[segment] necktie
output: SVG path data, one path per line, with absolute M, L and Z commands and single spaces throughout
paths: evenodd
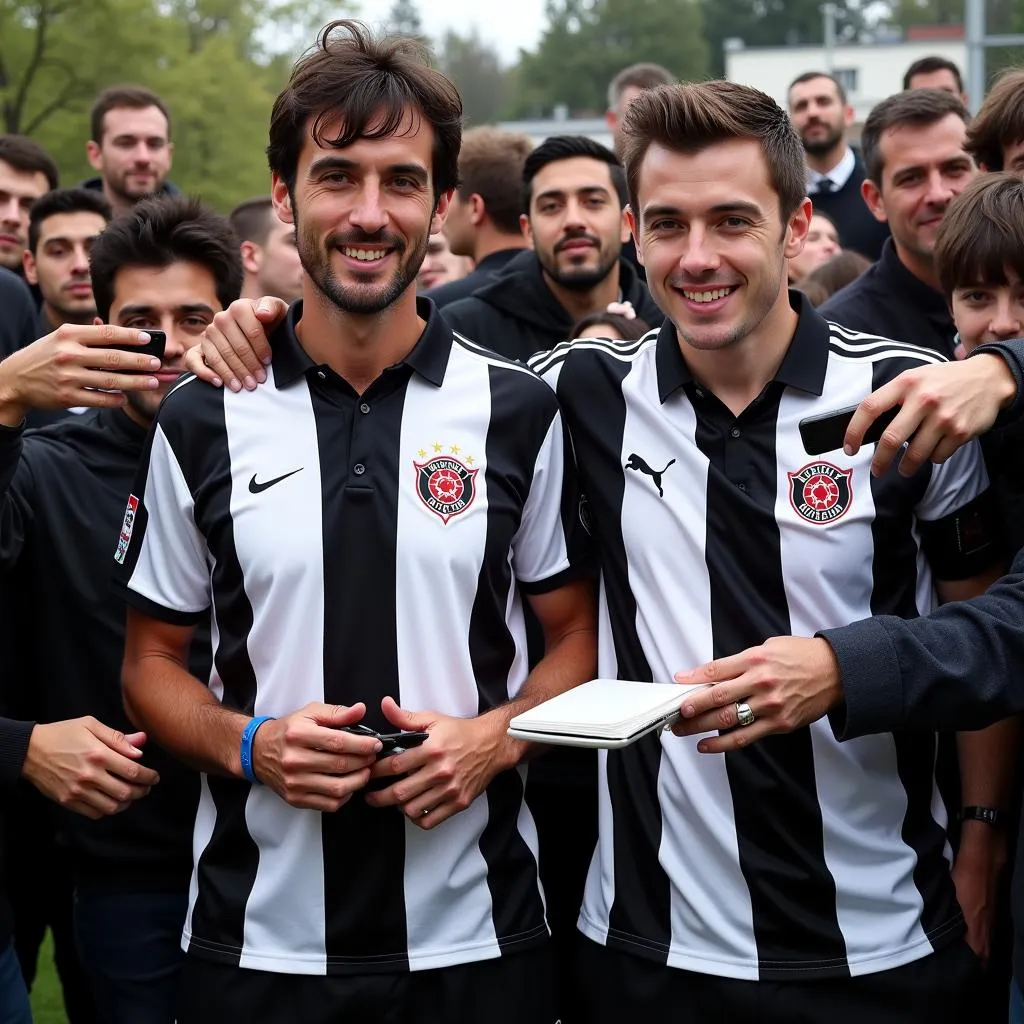
M 829 177 L 823 177 L 818 180 L 817 187 L 817 192 L 820 194 L 835 192 L 835 183 Z

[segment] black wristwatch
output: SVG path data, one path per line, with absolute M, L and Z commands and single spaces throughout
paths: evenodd
M 1005 824 L 1006 813 L 998 809 L 980 806 L 966 806 L 960 811 L 959 818 L 961 822 L 968 820 L 978 820 L 995 827 Z

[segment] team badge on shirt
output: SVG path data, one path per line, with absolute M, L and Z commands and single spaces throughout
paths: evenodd
M 130 495 L 128 500 L 117 547 L 115 554 L 115 561 L 119 564 L 123 564 L 129 547 L 136 516 L 139 500 L 136 496 Z
M 803 519 L 816 524 L 826 524 L 841 518 L 848 510 L 852 502 L 852 486 L 851 481 L 853 470 L 842 470 L 828 462 L 820 461 L 809 464 L 795 473 L 788 473 L 791 503 L 794 509 Z
M 424 462 L 413 462 L 416 473 L 417 494 L 425 506 L 446 524 L 454 517 L 465 511 L 472 503 L 476 495 L 475 478 L 479 470 L 471 465 L 474 460 L 471 455 L 457 458 L 461 451 L 458 445 L 448 446 L 448 453 L 444 454 L 445 446 L 435 442 L 432 446 L 436 454 Z M 422 458 L 429 454 L 424 448 L 417 453 Z

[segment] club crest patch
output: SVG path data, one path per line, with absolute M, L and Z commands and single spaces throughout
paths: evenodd
M 788 473 L 790 488 L 790 501 L 797 514 L 807 521 L 816 524 L 826 524 L 841 518 L 848 510 L 852 502 L 852 470 L 842 470 L 828 462 L 819 461 L 810 464 L 793 473 Z
M 130 544 L 138 507 L 139 499 L 133 495 L 129 495 L 115 556 L 115 561 L 119 564 L 123 564 Z
M 476 495 L 475 478 L 480 469 L 472 467 L 472 456 L 464 460 L 454 457 L 461 451 L 457 445 L 451 445 L 449 455 L 438 454 L 424 462 L 413 462 L 416 474 L 416 487 L 418 496 L 425 506 L 446 524 L 454 517 L 465 511 L 473 502 Z M 435 443 L 432 448 L 440 454 L 443 446 Z M 419 454 L 422 458 L 427 452 L 421 449 Z

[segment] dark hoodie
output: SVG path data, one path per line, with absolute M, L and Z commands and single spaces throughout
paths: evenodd
M 101 176 L 96 176 L 82 181 L 79 187 L 102 192 L 103 190 L 103 180 Z M 161 186 L 157 194 L 161 195 L 172 196 L 181 195 L 180 189 L 169 181 L 165 181 Z
M 514 258 L 498 278 L 469 297 L 445 306 L 443 313 L 445 320 L 463 336 L 510 359 L 525 360 L 536 352 L 550 349 L 570 337 L 575 320 L 560 303 L 544 281 L 542 269 L 534 251 L 528 250 Z M 628 261 L 619 259 L 620 298 L 632 304 L 638 316 L 652 327 L 661 326 L 664 316 Z

